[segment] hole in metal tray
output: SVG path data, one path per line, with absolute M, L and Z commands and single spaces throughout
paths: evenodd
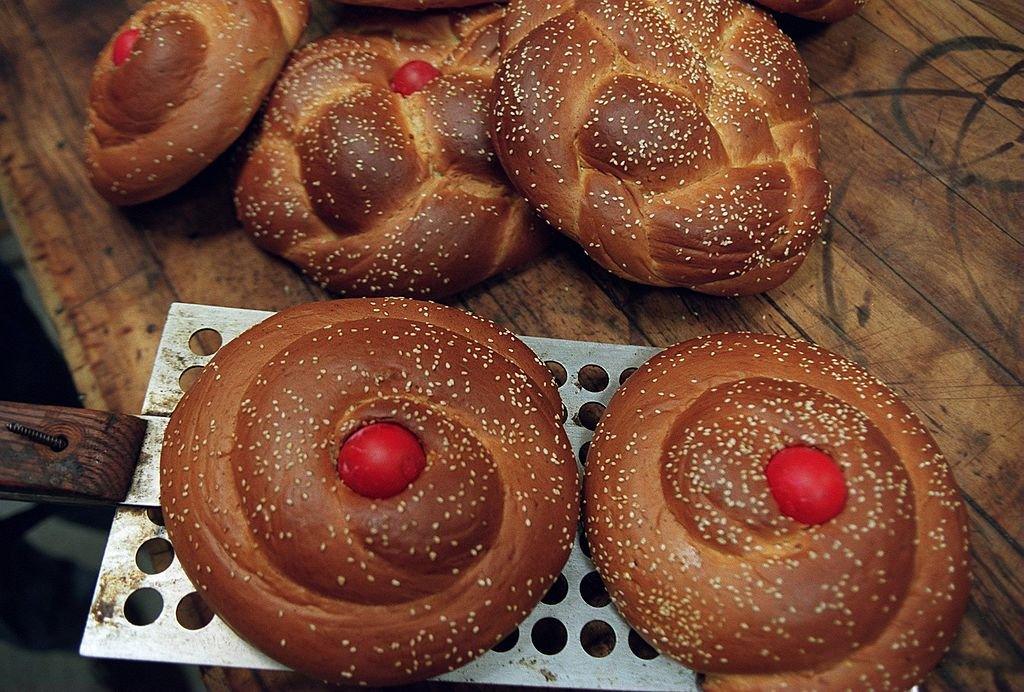
M 179 377 L 179 385 L 183 393 L 186 392 L 192 387 L 199 377 L 203 370 L 203 366 L 192 366 L 183 371 Z
M 610 602 L 610 598 L 604 584 L 599 575 L 595 570 L 584 576 L 580 584 L 580 593 L 585 602 L 591 606 L 597 608 L 606 607 Z
M 544 363 L 550 372 L 557 386 L 560 387 L 566 383 L 567 379 L 567 372 L 564 366 L 557 361 L 549 360 Z
M 590 656 L 597 658 L 605 657 L 614 650 L 616 643 L 616 635 L 613 629 L 608 623 L 601 620 L 593 620 L 585 624 L 580 633 L 580 641 L 583 648 Z
M 568 592 L 568 583 L 563 573 L 560 575 L 542 599 L 542 602 L 549 605 L 555 605 L 563 601 Z
M 188 343 L 190 349 L 194 354 L 202 356 L 208 356 L 213 354 L 221 348 L 223 341 L 221 334 L 217 330 L 209 328 L 204 328 L 196 331 L 190 336 Z
M 163 608 L 163 599 L 159 592 L 152 588 L 141 588 L 131 593 L 124 604 L 124 616 L 132 625 L 143 626 L 148 625 L 156 621 L 160 615 Z
M 589 364 L 582 367 L 578 373 L 577 377 L 581 387 L 591 392 L 600 392 L 606 389 L 609 383 L 609 377 L 607 371 L 599 365 L 593 364 Z
M 620 386 L 625 383 L 625 382 L 637 369 L 636 367 L 632 367 L 624 369 L 620 374 L 619 381 Z
M 645 660 L 651 660 L 655 658 L 659 655 L 657 651 L 646 642 L 635 630 L 631 629 L 628 636 L 628 644 L 631 651 L 636 657 Z
M 580 407 L 577 417 L 579 424 L 588 429 L 595 430 L 605 410 L 605 406 L 598 402 L 586 402 Z
M 537 621 L 534 625 L 531 632 L 531 640 L 538 651 L 547 655 L 556 655 L 564 649 L 568 640 L 568 633 L 563 623 L 554 617 L 546 617 Z
M 163 518 L 162 508 L 158 507 L 150 507 L 146 509 L 146 513 L 149 519 L 153 524 L 161 527 L 165 525 L 164 516 Z
M 140 570 L 148 574 L 159 574 L 170 566 L 174 558 L 174 550 L 170 542 L 164 538 L 154 537 L 144 542 L 136 552 L 135 561 Z
M 517 645 L 519 638 L 519 630 L 518 627 L 500 642 L 493 647 L 492 650 L 500 653 L 509 651 Z
M 183 627 L 190 630 L 197 630 L 203 628 L 212 621 L 213 613 L 196 591 L 183 597 L 179 602 L 175 612 L 178 623 Z

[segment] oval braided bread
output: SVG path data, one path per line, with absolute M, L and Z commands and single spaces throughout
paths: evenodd
M 590 256 L 611 272 L 640 283 L 686 287 L 713 294 L 746 294 L 769 289 L 791 276 L 818 235 L 828 202 L 828 187 L 818 167 L 818 138 L 805 67 L 794 46 L 765 13 L 736 0 L 516 0 L 510 5 L 503 37 L 503 59 L 495 79 L 492 140 L 510 179 L 548 221 L 581 244 Z
M 438 296 L 452 294 L 525 261 L 546 245 L 546 232 L 536 226 L 529 205 L 511 188 L 496 161 L 485 130 L 493 74 L 496 65 L 501 8 L 490 6 L 470 12 L 405 16 L 387 15 L 384 24 L 339 31 L 304 47 L 292 59 L 272 93 L 259 136 L 239 178 L 236 193 L 237 214 L 258 245 L 293 262 L 326 289 L 346 295 L 389 295 Z M 413 59 L 431 62 L 442 74 L 406 98 L 393 91 L 389 83 L 400 66 Z

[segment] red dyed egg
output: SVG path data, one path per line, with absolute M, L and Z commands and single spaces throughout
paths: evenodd
M 388 422 L 379 422 L 366 425 L 349 436 L 342 445 L 338 457 L 338 473 L 345 484 L 358 494 L 371 499 L 384 499 L 398 494 L 414 482 L 426 466 L 426 457 L 418 438 L 403 426 Z
M 440 71 L 429 63 L 421 60 L 413 60 L 404 64 L 394 73 L 391 83 L 392 90 L 406 97 L 420 90 L 432 80 L 441 75 Z
M 776 452 L 769 461 L 765 472 L 771 493 L 783 514 L 801 523 L 811 525 L 824 523 L 838 515 L 844 507 L 847 499 L 847 486 L 841 469 L 829 455 L 817 449 L 806 446 L 791 446 Z
M 140 35 L 139 29 L 128 29 L 119 34 L 114 41 L 112 49 L 112 60 L 115 66 L 120 66 L 128 59 L 134 46 Z

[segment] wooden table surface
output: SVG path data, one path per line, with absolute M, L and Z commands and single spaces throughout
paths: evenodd
M 733 300 L 629 284 L 598 269 L 567 241 L 524 270 L 469 291 L 451 301 L 523 334 L 662 346 L 721 329 L 766 331 L 806 338 L 855 360 L 892 386 L 926 422 L 948 457 L 970 510 L 974 583 L 970 608 L 954 648 L 927 682 L 935 688 L 1024 688 L 1024 356 L 1024 157 L 1024 3 L 1014 0 L 871 0 L 861 15 L 829 27 L 784 21 L 809 66 L 815 103 L 821 122 L 823 165 L 835 192 L 824 237 L 792 280 L 769 294 Z M 5 0 L 0 5 L 0 192 L 5 213 L 26 254 L 86 407 L 138 412 L 165 315 L 172 300 L 273 310 L 326 296 L 289 267 L 253 247 L 239 229 L 230 200 L 230 156 L 225 156 L 185 188 L 163 200 L 124 210 L 108 206 L 91 190 L 81 161 L 84 102 L 94 57 L 116 27 L 141 1 Z M 308 35 L 319 35 L 337 23 L 344 9 L 318 4 Z

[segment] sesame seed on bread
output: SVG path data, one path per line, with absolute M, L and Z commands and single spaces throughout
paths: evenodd
M 438 304 L 398 299 L 351 299 L 296 306 L 267 319 L 222 347 L 183 398 L 169 420 L 161 456 L 161 503 L 176 556 L 205 601 L 237 633 L 274 659 L 317 679 L 354 684 L 387 685 L 426 679 L 464 665 L 502 640 L 530 613 L 565 566 L 578 524 L 579 483 L 575 459 L 560 421 L 561 403 L 548 370 L 522 342 L 489 322 Z M 406 489 L 387 499 L 368 499 L 340 480 L 336 465 L 340 445 L 356 430 L 375 422 L 398 423 L 418 438 L 427 466 Z
M 737 0 L 514 0 L 509 6 L 502 37 L 503 57 L 496 76 L 491 132 L 496 151 L 513 184 L 550 223 L 575 240 L 603 267 L 625 278 L 652 285 L 680 286 L 720 296 L 762 292 L 781 283 L 795 271 L 821 230 L 830 190 L 818 167 L 818 125 L 811 106 L 806 68 L 793 44 L 766 13 Z
M 887 387 L 853 363 L 803 341 L 762 334 L 716 334 L 681 343 L 655 356 L 632 374 L 607 407 L 587 454 L 585 485 L 586 531 L 594 560 L 619 611 L 656 649 L 707 675 L 707 690 L 843 689 L 907 690 L 924 679 L 952 642 L 966 607 L 969 587 L 966 515 L 956 483 L 934 440 L 919 419 Z M 849 493 L 840 514 L 822 524 L 804 525 L 781 513 L 764 474 L 772 454 L 794 445 L 809 446 L 830 456 L 841 470 Z
M 148 201 L 173 192 L 210 164 L 240 136 L 256 112 L 307 24 L 309 9 L 307 0 L 241 0 L 229 3 L 212 0 L 156 0 L 143 6 L 121 26 L 97 58 L 88 98 L 85 149 L 90 180 L 98 192 L 113 204 L 128 205 Z M 121 65 L 114 64 L 113 53 L 117 37 L 130 30 L 139 32 L 129 58 Z
M 452 294 L 528 260 L 546 246 L 548 231 L 538 225 L 528 204 L 510 186 L 491 148 L 486 129 L 502 9 L 493 5 L 471 11 L 418 15 L 382 14 L 376 23 L 339 30 L 304 47 L 290 61 L 272 94 L 256 142 L 241 171 L 235 194 L 236 211 L 258 246 L 288 259 L 328 290 L 346 296 L 389 295 L 436 297 Z M 397 70 L 412 59 L 431 63 L 441 74 L 409 97 L 395 92 L 390 83 Z

